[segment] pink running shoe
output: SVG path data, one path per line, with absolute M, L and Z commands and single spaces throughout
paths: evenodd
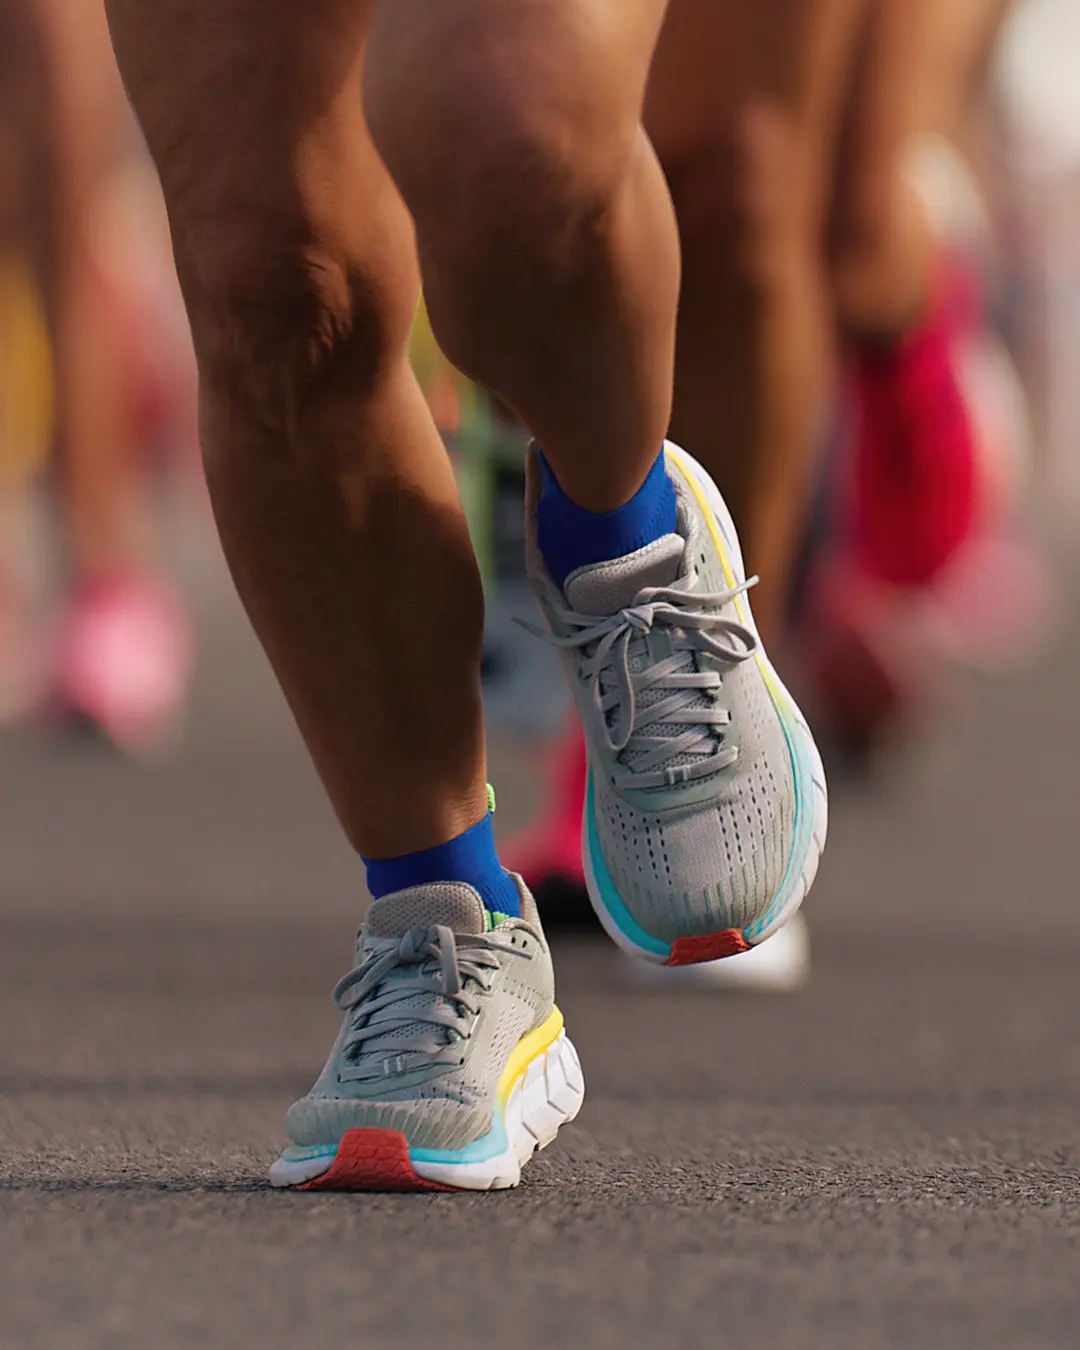
M 543 909 L 548 923 L 574 925 L 576 911 L 580 909 L 580 922 L 591 922 L 592 910 L 588 901 L 583 867 L 582 826 L 587 774 L 584 741 L 579 722 L 574 714 L 553 753 L 545 786 L 545 799 L 537 820 L 508 843 L 502 851 L 507 867 L 521 875 Z
M 1020 398 L 984 317 L 979 272 L 959 259 L 947 262 L 925 323 L 892 348 L 862 348 L 853 355 L 846 392 L 851 433 L 836 476 L 836 535 L 812 573 L 803 625 L 807 672 L 819 721 L 841 747 L 863 754 L 931 703 L 945 665 L 996 665 L 1004 628 L 1015 651 L 1018 625 L 1027 646 L 1047 627 L 1049 574 L 1031 545 L 1015 531 L 1013 519 L 1021 479 L 1015 468 L 1025 436 Z M 993 619 L 989 623 L 979 598 L 993 590 Z
M 182 709 L 193 664 L 193 643 L 184 610 L 174 591 L 162 579 L 134 573 L 115 574 L 83 582 L 76 588 L 59 626 L 51 707 L 60 720 L 89 725 L 126 752 L 139 756 L 151 756 L 171 747 L 179 733 Z
M 961 383 L 958 346 L 972 325 L 970 295 L 958 278 L 947 278 L 938 289 L 924 323 L 897 344 L 879 349 L 867 345 L 853 353 L 847 394 L 854 423 L 851 461 L 846 468 L 845 543 L 855 565 L 874 579 L 899 588 L 919 588 L 931 583 L 979 526 L 984 512 L 977 427 Z

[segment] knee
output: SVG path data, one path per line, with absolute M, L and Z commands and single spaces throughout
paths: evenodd
M 840 278 L 877 268 L 879 261 L 889 256 L 901 223 L 908 211 L 915 194 L 903 167 L 901 155 L 884 156 L 879 160 L 868 161 L 866 156 L 854 156 L 838 175 L 832 203 L 829 237 L 829 261 L 835 277 Z
M 482 381 L 493 379 L 495 367 L 505 358 L 505 317 L 564 303 L 590 275 L 610 233 L 613 206 L 641 140 L 636 117 L 622 125 L 583 95 L 575 102 L 554 77 L 546 88 L 539 82 L 524 99 L 521 92 L 526 75 L 511 79 L 504 70 L 463 71 L 463 82 L 453 84 L 451 75 L 424 78 L 401 86 L 424 92 L 411 95 L 408 112 L 397 104 L 388 115 L 377 84 L 367 87 L 368 120 L 377 144 L 414 218 L 430 318 L 443 350 L 458 368 Z
M 204 394 L 223 401 L 245 420 L 278 438 L 299 432 L 308 407 L 339 385 L 361 399 L 376 387 L 395 362 L 404 359 L 416 301 L 415 288 L 346 243 L 346 231 L 339 236 L 315 228 L 299 213 L 233 206 L 206 211 L 173 213 L 177 269 L 186 298 Z
M 880 253 L 890 231 L 890 219 L 895 202 L 894 192 L 882 190 L 885 185 L 879 181 L 872 186 L 841 180 L 833 207 L 829 246 L 830 265 L 834 272 L 841 275 L 864 266 L 867 260 Z
M 818 241 L 807 169 L 796 120 L 778 112 L 758 110 L 663 157 L 688 266 L 707 258 L 710 272 L 722 279 L 730 292 L 752 301 L 764 300 L 793 283 L 812 262 Z
M 829 277 L 837 318 L 843 330 L 852 333 L 902 330 L 925 303 L 930 261 L 936 247 L 934 227 L 922 196 L 898 163 L 890 173 L 887 168 L 863 182 L 849 181 L 840 183 L 834 207 L 829 243 Z
M 472 274 L 530 266 L 539 255 L 546 259 L 548 280 L 573 269 L 579 242 L 601 227 L 638 145 L 638 116 L 612 113 L 617 100 L 600 89 L 590 91 L 552 71 L 546 79 L 479 54 L 449 70 L 422 47 L 403 54 L 366 84 L 365 105 L 373 136 L 416 221 L 422 253 L 442 264 L 467 288 Z M 404 108 L 398 92 L 403 87 L 412 91 Z

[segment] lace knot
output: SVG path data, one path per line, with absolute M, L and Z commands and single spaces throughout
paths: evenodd
M 587 614 L 553 603 L 556 631 L 546 632 L 527 623 L 522 626 L 559 648 L 580 653 L 578 673 L 583 680 L 607 749 L 618 760 L 617 784 L 637 788 L 675 787 L 711 774 L 736 762 L 738 747 L 725 744 L 725 730 L 731 723 L 731 715 L 721 704 L 723 674 L 708 663 L 733 669 L 752 657 L 759 645 L 752 628 L 723 612 L 758 582 L 756 578 L 718 593 L 694 593 L 697 575 L 692 569 L 670 587 L 643 587 L 632 603 L 605 617 Z M 659 631 L 668 637 L 668 654 L 656 657 L 648 640 Z
M 366 938 L 362 962 L 334 986 L 334 1001 L 350 1019 L 342 1055 L 352 1066 L 339 1075 L 345 1081 L 387 1077 L 433 1066 L 451 1066 L 461 1062 L 455 1044 L 469 1037 L 479 1013 L 479 994 L 489 992 L 488 974 L 499 967 L 499 955 L 506 954 L 532 959 L 530 953 L 517 946 L 509 946 L 486 934 L 456 936 L 448 926 L 409 929 L 398 938 Z

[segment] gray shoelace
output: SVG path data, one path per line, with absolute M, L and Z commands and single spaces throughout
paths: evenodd
M 479 1010 L 481 995 L 490 992 L 491 973 L 499 967 L 498 953 L 531 958 L 531 953 L 484 935 L 457 936 L 446 926 L 410 929 L 399 939 L 367 938 L 366 959 L 338 982 L 333 992 L 334 1001 L 351 1019 L 342 1053 L 351 1066 L 340 1074 L 343 1080 L 364 1080 L 384 1077 L 434 1065 L 456 1066 L 461 1061 L 461 1043 L 471 1035 Z
M 692 570 L 669 587 L 642 589 L 632 604 L 607 617 L 588 615 L 557 606 L 558 626 L 572 631 L 560 636 L 526 624 L 522 625 L 559 648 L 582 650 L 580 677 L 590 683 L 590 695 L 609 750 L 619 763 L 616 786 L 647 789 L 670 787 L 705 777 L 736 762 L 738 747 L 724 745 L 724 729 L 731 724 L 731 712 L 720 704 L 723 685 L 722 671 L 701 669 L 700 655 L 708 655 L 731 669 L 750 658 L 759 646 L 754 633 L 744 625 L 720 613 L 756 583 L 756 577 L 731 590 L 712 594 L 692 594 L 698 575 Z M 666 630 L 671 654 L 651 661 L 647 640 L 655 630 Z M 671 726 L 686 728 L 672 734 Z

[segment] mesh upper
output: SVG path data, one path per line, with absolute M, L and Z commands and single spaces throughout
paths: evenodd
M 735 667 L 712 665 L 723 674 L 722 702 L 733 716 L 722 743 L 739 747 L 738 761 L 706 781 L 656 792 L 616 791 L 609 782 L 610 754 L 590 724 L 589 697 L 571 656 L 566 662 L 586 730 L 593 773 L 596 823 L 602 855 L 620 896 L 644 931 L 665 941 L 749 926 L 764 912 L 781 886 L 795 837 L 795 784 L 789 748 L 781 721 L 756 658 Z M 671 470 L 679 501 L 679 533 L 683 547 L 682 573 L 691 559 L 698 572 L 697 589 L 701 594 L 727 592 L 729 584 L 698 504 L 675 470 Z M 631 602 L 634 578 L 656 564 L 643 550 L 595 575 L 586 594 L 590 609 L 603 615 Z M 633 643 L 631 669 L 670 654 L 663 635 L 653 631 L 651 656 L 644 640 Z M 534 548 L 529 555 L 532 577 L 541 604 L 556 623 L 548 599 L 553 589 Z M 570 591 L 567 599 L 581 609 L 583 590 Z M 673 757 L 672 764 L 693 762 L 699 755 Z M 661 543 L 670 560 L 670 537 Z M 696 657 L 708 667 L 711 657 Z M 641 585 L 665 584 L 647 579 Z M 648 707 L 649 690 L 640 705 Z
M 666 536 L 621 559 L 583 569 L 569 580 L 566 587 L 567 600 L 577 611 L 602 617 L 632 603 L 644 588 L 670 586 L 684 573 L 688 554 L 687 540 L 680 533 Z M 669 635 L 661 631 L 655 631 L 647 637 L 643 635 L 631 642 L 629 665 L 632 674 L 639 674 L 659 659 L 671 654 Z M 638 693 L 637 706 L 644 712 L 668 697 L 668 691 L 655 687 Z M 684 504 L 680 502 L 680 525 L 693 543 L 697 524 Z M 690 765 L 707 757 L 705 752 L 675 754 L 669 761 L 672 766 Z M 685 727 L 658 722 L 649 731 L 656 735 L 678 735 Z M 713 706 L 707 694 L 702 692 L 688 701 L 688 705 L 706 709 Z M 645 752 L 626 751 L 621 761 L 631 769 Z M 686 670 L 695 669 L 695 654 L 687 652 L 685 656 Z M 603 693 L 609 692 L 605 680 L 602 684 Z
M 596 821 L 602 853 L 618 892 L 639 924 L 649 933 L 664 940 L 746 927 L 753 923 L 780 888 L 794 836 L 795 810 L 794 787 L 787 742 L 755 662 L 725 676 L 725 688 L 740 756 L 736 764 L 718 774 L 711 801 L 694 809 L 648 812 L 629 802 L 594 774 Z
M 458 934 L 477 934 L 486 931 L 486 919 L 483 903 L 475 889 L 463 883 L 444 882 L 410 888 L 382 898 L 371 905 L 366 920 L 368 932 L 377 937 L 399 937 L 411 928 L 427 928 L 442 924 Z
M 501 955 L 490 994 L 479 994 L 481 1013 L 470 1038 L 462 1043 L 464 1063 L 448 1070 L 423 1070 L 388 1080 L 342 1081 L 343 1045 L 349 1030 L 348 1015 L 324 1070 L 309 1094 L 293 1105 L 286 1114 L 286 1130 L 294 1145 L 336 1144 L 348 1129 L 369 1126 L 401 1131 L 411 1147 L 457 1150 L 483 1136 L 491 1128 L 497 1085 L 511 1053 L 523 1037 L 546 1021 L 555 1006 L 551 957 L 540 930 L 534 902 L 520 882 L 523 918 L 503 921 L 493 934 L 527 940 L 533 952 L 531 960 Z M 387 897 L 372 907 L 372 918 L 387 936 L 398 935 L 410 926 L 427 927 L 468 916 L 470 896 L 481 902 L 471 887 L 436 884 Z M 358 962 L 370 929 L 366 924 L 358 944 Z M 409 913 L 416 916 L 416 924 L 399 926 Z M 387 925 L 396 926 L 396 932 L 385 933 Z

